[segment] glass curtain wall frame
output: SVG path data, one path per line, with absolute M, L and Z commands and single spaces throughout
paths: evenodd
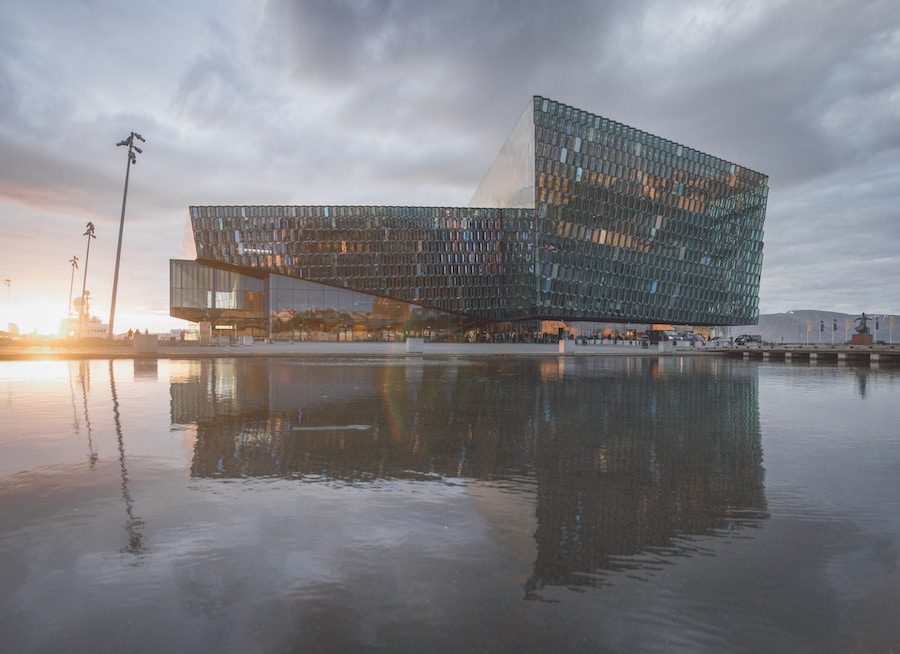
M 263 338 L 268 332 L 266 313 L 268 290 L 265 276 L 254 276 L 231 270 L 209 266 L 197 261 L 170 260 L 170 315 L 197 323 L 206 322 L 212 323 L 214 330 L 217 326 L 229 335 L 240 335 L 247 334 Z
M 568 320 L 581 319 L 706 325 L 749 324 L 758 319 L 758 292 L 762 261 L 763 224 L 768 191 L 766 175 L 548 98 L 534 97 L 537 236 L 536 243 L 536 303 L 540 311 Z

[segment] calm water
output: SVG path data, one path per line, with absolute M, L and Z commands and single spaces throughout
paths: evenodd
M 810 651 L 883 651 L 900 646 L 900 370 L 746 362 L 712 358 L 615 358 L 441 360 L 313 359 L 0 363 L 0 650 L 49 652 L 375 650 Z

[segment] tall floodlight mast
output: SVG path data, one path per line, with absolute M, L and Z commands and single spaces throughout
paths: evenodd
M 81 296 L 81 303 L 79 308 L 78 325 L 76 335 L 80 337 L 83 324 L 86 318 L 90 318 L 86 315 L 86 280 L 89 262 L 89 256 L 91 240 L 96 238 L 95 233 L 95 227 L 93 223 L 89 221 L 86 225 L 86 230 L 83 234 L 87 239 L 85 266 L 83 276 L 83 284 Z
M 74 276 L 75 272 L 78 268 L 78 256 L 73 256 L 69 261 L 70 265 L 72 269 L 70 279 L 70 287 L 67 308 L 67 319 L 70 319 L 72 314 L 72 300 L 74 281 Z M 66 334 L 68 336 L 68 329 Z
M 139 134 L 135 132 L 131 132 L 129 136 L 115 145 L 120 146 L 128 146 L 126 173 L 121 213 L 114 276 L 109 323 L 108 338 L 112 339 L 114 335 L 114 326 L 118 279 L 125 213 L 130 167 L 132 164 L 136 164 L 136 154 L 142 154 L 142 149 L 134 144 L 135 139 L 145 143 L 145 139 Z

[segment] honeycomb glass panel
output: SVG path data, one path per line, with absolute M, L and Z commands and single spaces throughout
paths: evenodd
M 358 330 L 357 314 L 369 316 L 363 321 L 407 333 L 417 318 L 437 325 L 468 321 L 575 320 L 717 324 L 748 324 L 756 321 L 768 178 L 761 173 L 556 101 L 536 96 L 526 107 L 467 207 L 341 206 L 194 206 L 188 210 L 199 262 L 224 267 L 225 277 L 207 278 L 184 262 L 172 262 L 172 315 L 189 309 L 213 311 L 216 297 L 231 311 L 247 310 L 251 291 L 257 308 L 267 277 L 273 285 L 264 303 L 269 314 L 292 311 L 324 333 Z M 286 325 L 303 320 L 284 315 Z

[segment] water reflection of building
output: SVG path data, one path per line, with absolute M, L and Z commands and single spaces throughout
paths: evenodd
M 193 362 L 189 376 L 172 385 L 172 421 L 198 425 L 191 472 L 202 477 L 276 476 L 361 481 L 384 478 L 509 480 L 536 494 L 536 561 L 527 588 L 531 594 L 545 585 L 596 584 L 597 573 L 635 563 L 624 558 L 656 547 L 678 552 L 678 536 L 704 534 L 749 524 L 765 514 L 765 501 L 755 370 L 712 359 L 613 359 L 559 363 L 555 360 L 492 361 L 483 365 L 410 364 L 406 365 L 318 365 L 289 360 L 210 360 Z
M 712 533 L 718 529 L 743 525 L 765 514 L 765 499 L 755 371 L 735 367 L 721 375 L 720 362 L 707 360 L 681 360 L 689 370 L 679 369 L 676 360 L 634 360 L 634 373 L 590 382 L 547 386 L 551 407 L 571 404 L 588 410 L 555 412 L 536 448 L 538 556 L 530 586 L 593 583 L 597 578 L 584 573 L 632 565 L 618 559 L 649 548 L 677 548 L 672 540 L 677 536 Z M 669 371 L 662 368 L 662 363 L 672 364 Z

